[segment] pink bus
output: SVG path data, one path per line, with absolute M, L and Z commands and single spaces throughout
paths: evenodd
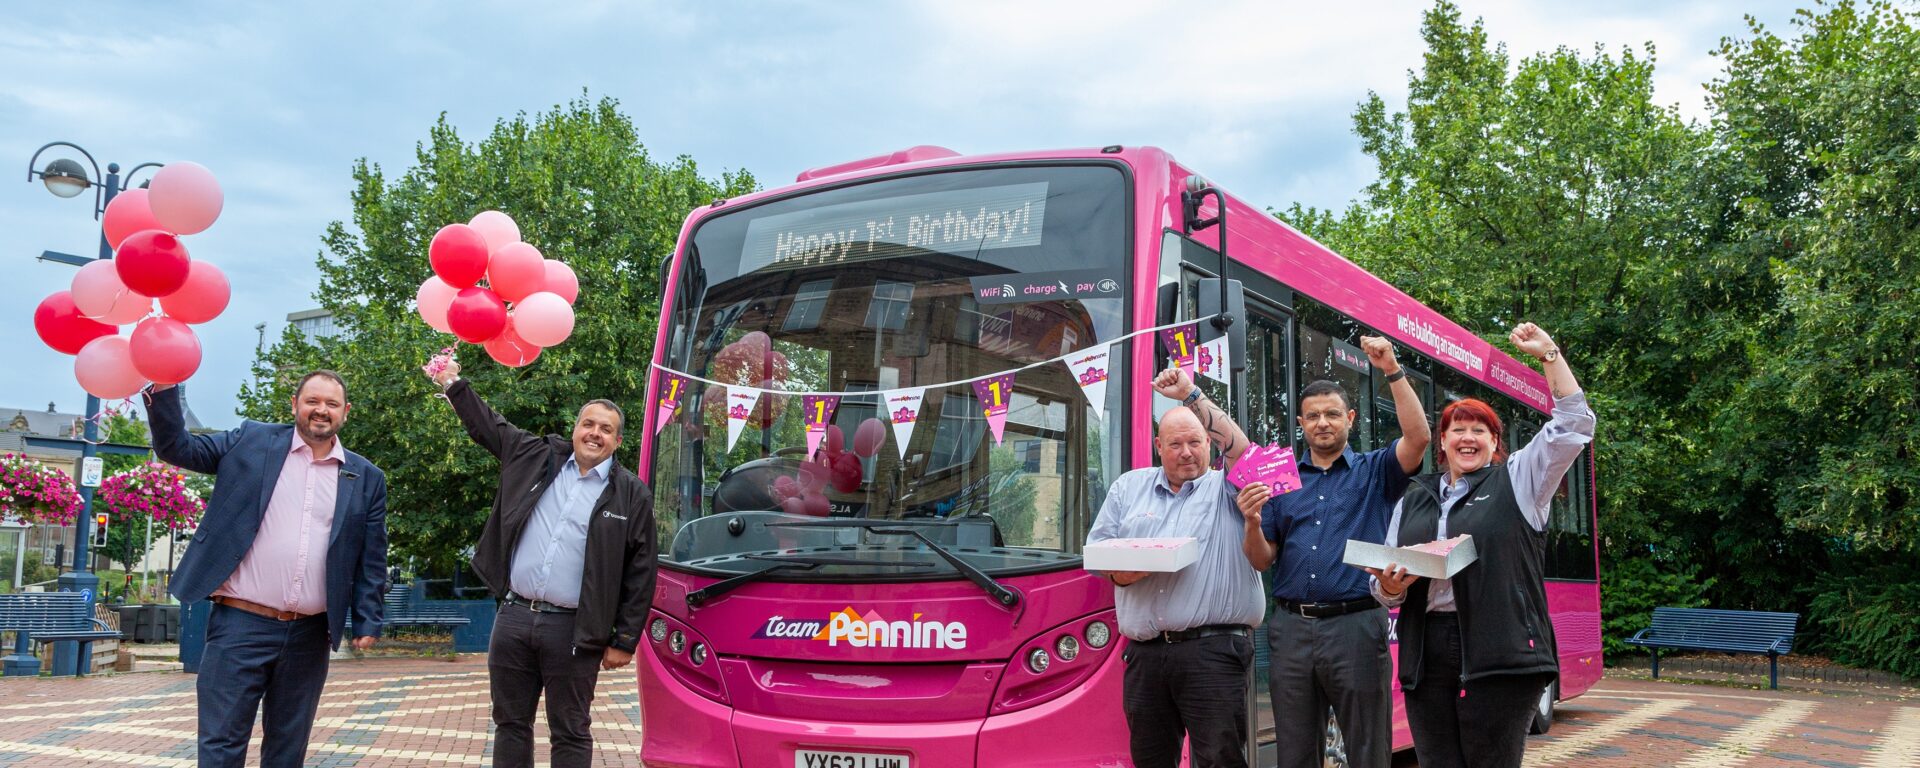
M 1496 404 L 1520 445 L 1545 419 L 1547 383 L 1539 374 L 1271 216 L 1213 188 L 1158 148 L 1116 147 L 966 157 L 924 146 L 801 173 L 795 184 L 695 209 L 661 272 L 664 293 L 638 470 L 654 487 L 662 542 L 660 580 L 638 669 L 646 765 L 679 767 L 940 768 L 947 766 L 1129 766 L 1112 586 L 1082 570 L 1078 553 L 1109 485 L 1123 470 L 1150 465 L 1155 398 L 1145 380 L 1166 361 L 1150 329 L 1228 311 L 1233 383 L 1203 382 L 1258 442 L 1297 441 L 1291 394 L 1313 378 L 1335 378 L 1357 396 L 1356 449 L 1386 445 L 1397 426 L 1386 384 L 1355 345 L 1362 331 L 1391 337 L 1430 409 L 1468 395 Z M 1551 517 L 1548 592 L 1562 659 L 1562 679 L 1542 695 L 1542 728 L 1556 701 L 1584 693 L 1602 674 L 1592 458 L 1568 476 Z M 1272 749 L 1262 647 L 1250 685 L 1256 750 Z M 1344 765 L 1338 729 L 1328 728 L 1327 764 Z M 1396 744 L 1409 746 L 1402 707 L 1395 696 Z M 1097 373 L 1068 366 L 1110 351 Z

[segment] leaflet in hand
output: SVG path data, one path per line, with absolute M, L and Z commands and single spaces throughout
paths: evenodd
M 1227 478 L 1236 488 L 1243 488 L 1255 482 L 1267 484 L 1276 496 L 1298 490 L 1303 487 L 1292 447 L 1263 446 L 1258 444 L 1249 446 L 1236 463 Z

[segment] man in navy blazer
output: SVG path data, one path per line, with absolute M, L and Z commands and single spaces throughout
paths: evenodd
M 185 432 L 179 388 L 155 386 L 149 411 L 156 455 L 169 464 L 218 477 L 199 526 L 174 575 L 169 591 L 185 604 L 212 599 L 198 684 L 199 766 L 242 766 L 256 715 L 264 708 L 260 766 L 301 766 L 328 667 L 329 649 L 337 649 L 351 614 L 354 649 L 369 649 L 380 634 L 386 581 L 386 485 L 384 473 L 360 455 L 344 450 L 336 434 L 350 410 L 343 379 L 324 369 L 303 376 L 292 399 L 293 425 L 249 421 L 225 433 L 196 435 Z

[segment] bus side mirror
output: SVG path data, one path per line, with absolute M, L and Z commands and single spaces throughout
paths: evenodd
M 1223 331 L 1228 337 L 1229 369 L 1235 372 L 1245 371 L 1246 365 L 1246 343 L 1249 325 L 1242 283 L 1238 280 L 1225 280 L 1223 294 L 1221 278 L 1206 278 L 1197 281 L 1195 316 L 1203 318 L 1223 314 L 1230 316 L 1232 321 Z M 1218 339 L 1223 332 L 1213 319 L 1199 323 L 1199 336 L 1202 343 Z

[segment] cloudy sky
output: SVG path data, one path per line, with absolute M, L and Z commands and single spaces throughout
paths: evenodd
M 211 168 L 226 188 L 226 211 L 210 231 L 187 239 L 194 257 L 219 264 L 236 286 L 225 315 L 198 329 L 207 355 L 189 388 L 197 412 L 211 427 L 235 426 L 238 390 L 254 357 L 260 322 L 277 339 L 288 312 L 316 306 L 318 241 L 328 221 L 348 219 L 351 163 L 361 156 L 398 171 L 442 111 L 471 139 L 504 115 L 543 110 L 587 92 L 619 99 L 655 156 L 692 155 L 709 173 L 744 168 L 774 186 L 803 169 L 917 144 L 939 144 L 965 153 L 1122 143 L 1158 145 L 1259 205 L 1344 206 L 1374 176 L 1350 131 L 1352 109 L 1371 89 L 1402 105 L 1408 71 L 1419 64 L 1421 2 L 1070 2 L 979 0 L 916 2 L 653 3 L 652 2 L 12 3 L 0 30 L 0 158 L 15 180 L 0 191 L 0 351 L 0 407 L 83 409 L 69 358 L 41 345 L 31 328 L 32 309 L 45 295 L 68 287 L 74 268 L 33 259 L 44 249 L 92 256 L 99 235 L 85 200 L 56 198 L 21 174 L 35 149 L 56 139 L 78 143 L 105 165 L 193 160 Z M 1721 70 L 1711 51 L 1722 37 L 1745 35 L 1744 13 L 1782 31 L 1799 2 L 1544 2 L 1463 0 L 1462 7 L 1517 56 L 1554 49 L 1654 45 L 1658 53 L 1658 98 L 1694 119 L 1705 115 L 1702 86 Z

